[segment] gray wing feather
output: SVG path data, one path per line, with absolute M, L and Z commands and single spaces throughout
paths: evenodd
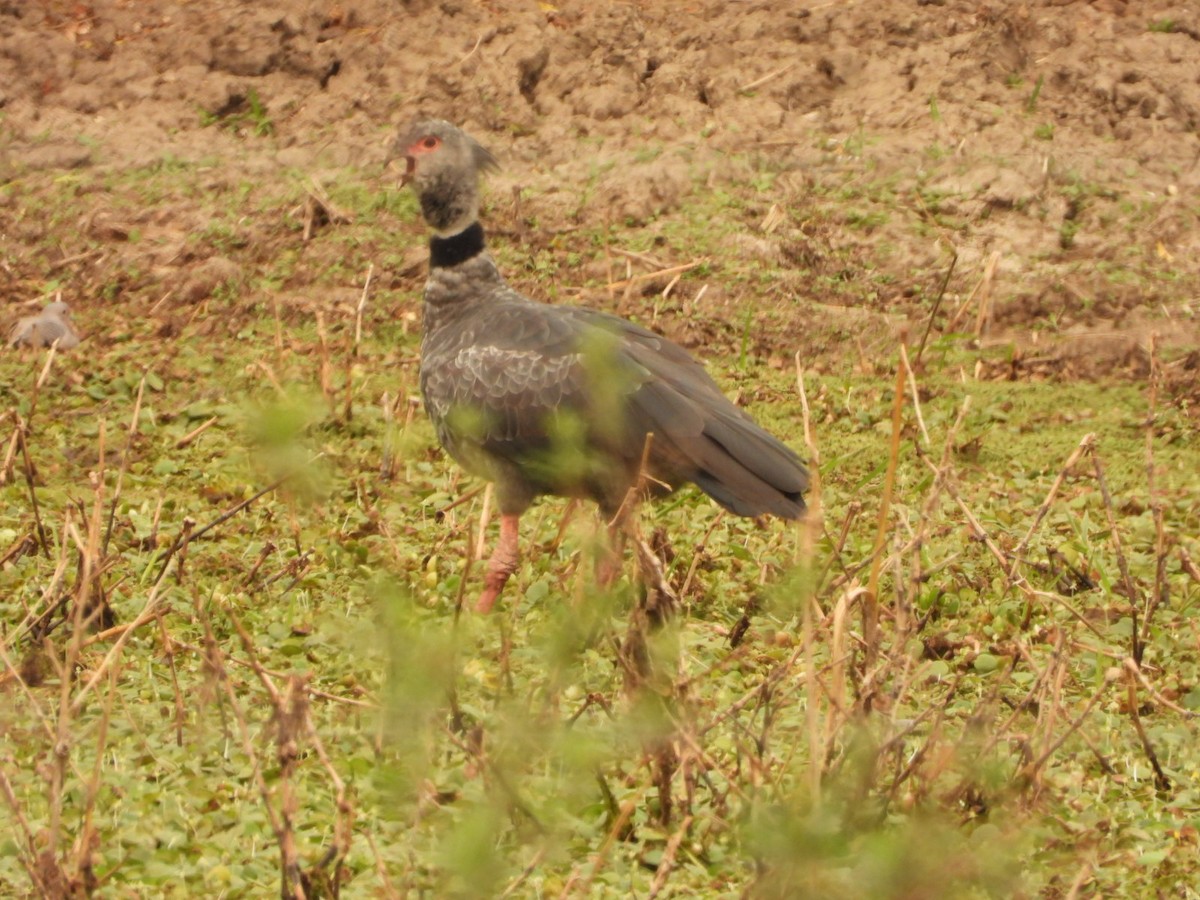
M 435 421 L 445 421 L 454 410 L 468 409 L 475 417 L 469 426 L 475 433 L 452 435 L 481 444 L 495 452 L 515 455 L 530 447 L 543 447 L 547 439 L 547 416 L 573 409 L 583 414 L 587 405 L 588 381 L 579 327 L 556 308 L 526 303 L 519 306 L 502 306 L 491 310 L 486 322 L 473 322 L 455 332 L 453 344 L 442 348 L 435 342 L 424 354 L 422 373 L 426 398 Z
M 769 512 L 791 519 L 801 515 L 808 478 L 801 459 L 731 402 L 699 363 L 677 344 L 621 318 L 585 309 L 535 304 L 504 288 L 484 317 L 459 325 L 453 346 L 427 348 L 422 375 L 426 399 L 444 444 L 454 453 L 465 441 L 496 460 L 522 467 L 531 455 L 549 448 L 555 423 L 565 414 L 579 415 L 586 424 L 589 450 L 630 471 L 641 457 L 646 435 L 652 433 L 651 474 L 673 487 L 691 480 L 724 507 L 742 516 Z M 469 409 L 469 421 L 455 421 L 455 412 Z
M 668 475 L 694 482 L 721 505 L 737 514 L 751 516 L 768 512 L 788 518 L 797 518 L 804 509 L 801 495 L 809 488 L 808 475 L 799 456 L 764 429 L 726 397 L 704 368 L 682 348 L 630 322 L 596 313 L 603 320 L 620 329 L 628 356 L 651 374 L 630 399 L 631 430 L 653 432 Z

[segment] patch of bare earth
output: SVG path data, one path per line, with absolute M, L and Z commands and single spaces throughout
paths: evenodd
M 351 177 L 374 180 L 395 126 L 421 112 L 454 119 L 476 132 L 506 163 L 491 187 L 493 230 L 538 248 L 593 250 L 558 280 L 575 277 L 582 303 L 617 303 L 687 343 L 732 350 L 749 334 L 750 349 L 782 361 L 801 349 L 815 366 L 833 366 L 895 340 L 896 331 L 962 331 L 1015 348 L 1004 364 L 984 363 L 980 373 L 997 377 L 1144 376 L 1149 335 L 1168 353 L 1196 345 L 1200 279 L 1200 20 L 1195 3 L 1052 0 L 1011 3 L 947 0 L 876 3 L 687 2 L 570 4 L 286 0 L 266 5 L 179 0 L 0 0 L 0 225 L 4 238 L 0 291 L 6 306 L 25 308 L 51 279 L 66 285 L 80 320 L 107 321 L 129 304 L 164 333 L 178 334 L 226 282 L 250 283 L 296 246 L 313 223 L 312 207 L 262 216 L 249 207 L 230 241 L 198 240 L 217 200 L 248 181 L 265 189 L 307 177 L 326 185 Z M 594 290 L 613 278 L 612 253 L 601 258 L 585 235 L 602 228 L 618 250 L 626 228 L 662 235 L 654 258 L 669 268 L 692 258 L 677 219 L 716 192 L 731 193 L 708 269 L 687 271 L 664 301 L 667 277 L 639 282 L 636 292 Z M 201 195 L 154 202 L 106 186 L 105 175 L 175 161 L 204 165 Z M 77 179 L 86 216 L 63 221 L 30 212 L 59 176 Z M 302 255 L 283 288 L 297 298 L 335 262 L 329 248 Z M 408 314 L 422 274 L 406 261 L 383 276 Z M 420 244 L 418 224 L 397 222 L 396 247 Z M 743 328 L 747 303 L 758 304 L 759 318 Z

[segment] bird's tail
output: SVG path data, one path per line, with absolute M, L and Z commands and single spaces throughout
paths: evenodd
M 805 510 L 803 495 L 809 485 L 808 474 L 799 457 L 785 445 L 747 418 L 721 410 L 709 417 L 692 457 L 698 467 L 691 480 L 721 506 L 740 516 L 755 516 L 769 513 L 787 519 L 798 519 Z
M 807 470 L 797 454 L 758 425 L 716 390 L 697 401 L 685 397 L 665 380 L 643 383 L 635 399 L 640 427 L 654 434 L 654 455 L 664 460 L 668 478 L 692 481 L 722 507 L 738 515 L 750 517 L 769 514 L 797 520 L 805 510 L 803 495 L 810 485 Z

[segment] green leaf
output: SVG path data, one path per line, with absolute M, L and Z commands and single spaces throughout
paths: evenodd
M 999 668 L 1001 664 L 1001 659 L 992 654 L 986 652 L 978 654 L 973 663 L 974 669 L 981 674 L 987 674 L 992 672 Z

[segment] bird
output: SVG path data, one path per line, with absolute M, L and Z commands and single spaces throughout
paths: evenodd
M 589 308 L 537 302 L 509 286 L 488 251 L 479 215 L 479 176 L 499 167 L 495 157 L 468 133 L 447 121 L 425 118 L 397 134 L 388 159 L 405 161 L 399 184 L 413 189 L 430 232 L 428 277 L 424 293 L 419 382 L 424 404 L 443 449 L 464 469 L 492 483 L 500 516 L 499 538 L 490 557 L 476 611 L 489 612 L 520 561 L 519 518 L 539 496 L 549 495 L 594 501 L 612 528 L 641 494 L 667 495 L 689 481 L 731 513 L 748 518 L 771 514 L 791 521 L 803 517 L 809 478 L 803 459 L 727 398 L 699 362 L 671 340 L 619 316 Z
M 8 341 L 9 347 L 24 346 L 38 348 L 56 344 L 59 350 L 72 349 L 80 344 L 80 338 L 71 320 L 69 306 L 65 302 L 56 301 L 49 304 L 37 315 L 24 317 L 17 322 L 10 331 Z

